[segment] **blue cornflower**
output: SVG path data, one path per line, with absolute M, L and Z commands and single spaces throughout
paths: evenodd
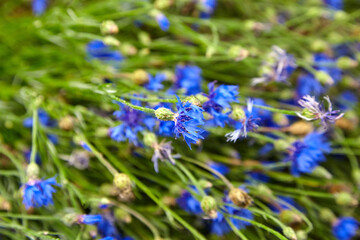
M 329 7 L 330 9 L 337 10 L 342 10 L 343 8 L 343 0 L 324 0 L 324 2 L 328 8 Z
M 295 70 L 297 66 L 294 57 L 291 55 L 286 53 L 286 51 L 277 46 L 272 46 L 272 50 L 268 56 L 269 60 L 264 63 L 262 67 L 264 72 L 263 71 L 262 77 L 253 79 L 252 84 L 255 85 L 259 83 L 276 81 L 274 82 L 286 82 L 289 77 Z
M 164 136 L 173 136 L 174 134 L 175 123 L 172 121 L 160 121 L 159 128 L 159 135 Z
M 326 112 L 324 105 L 317 102 L 314 97 L 307 95 L 302 98 L 302 99 L 298 101 L 299 105 L 303 107 L 304 109 L 302 113 L 296 112 L 299 117 L 308 121 L 314 120 L 321 119 L 321 122 L 323 129 L 327 129 L 329 123 L 333 124 L 334 123 L 340 118 L 344 115 L 344 113 L 340 113 L 340 110 L 332 110 L 332 104 L 328 96 L 324 97 L 328 104 L 328 109 Z
M 103 214 L 101 220 L 98 224 L 97 226 L 98 232 L 102 237 L 112 237 L 117 240 L 121 240 L 122 239 L 120 234 L 115 225 L 115 219 L 112 212 L 105 212 L 105 214 Z
M 238 102 L 237 96 L 238 94 L 238 86 L 230 85 L 221 85 L 215 89 L 215 85 L 216 81 L 215 81 L 208 84 L 209 90 L 209 94 L 205 95 L 210 99 L 203 104 L 203 109 L 212 115 L 214 123 L 219 126 L 224 127 L 226 122 L 228 121 L 228 116 L 231 112 L 223 113 L 226 108 L 231 108 L 230 103 L 234 102 Z
M 119 125 L 110 129 L 110 137 L 116 141 L 120 142 L 121 141 L 125 141 L 127 140 L 137 146 L 139 145 L 137 134 L 147 128 L 147 129 L 151 130 L 155 123 L 155 119 L 149 121 L 144 113 L 140 111 L 131 108 L 121 103 L 118 103 L 121 108 L 121 111 L 115 111 L 113 115 L 120 121 L 123 122 Z M 132 104 L 137 105 L 140 103 L 137 101 L 132 101 Z
M 193 95 L 201 92 L 201 86 L 202 78 L 201 74 L 202 70 L 199 67 L 191 65 L 179 65 L 181 64 L 177 65 L 175 69 L 176 81 L 176 87 L 179 88 L 184 89 L 186 95 Z
M 118 51 L 113 50 L 107 45 L 102 41 L 98 40 L 94 40 L 87 44 L 86 50 L 88 55 L 88 56 L 91 60 L 93 59 L 97 59 L 103 62 L 107 63 L 111 63 L 118 64 L 122 62 L 124 58 L 120 52 Z
M 175 137 L 178 138 L 182 134 L 186 142 L 191 150 L 191 143 L 196 143 L 200 139 L 205 139 L 201 134 L 205 131 L 197 126 L 204 124 L 203 109 L 197 106 L 190 103 L 191 102 L 182 103 L 179 97 L 177 95 L 178 103 L 176 104 L 178 111 L 174 117 L 175 126 L 174 129 Z
M 47 2 L 49 1 L 45 0 L 33 0 L 32 3 L 32 8 L 33 14 L 37 16 L 42 15 L 45 11 L 47 7 Z
M 207 165 L 212 169 L 222 174 L 223 175 L 225 175 L 229 173 L 230 171 L 229 167 L 228 167 L 224 164 L 216 162 L 210 161 L 206 163 L 208 164 Z
M 102 216 L 100 215 L 80 215 L 77 220 L 77 223 L 82 224 L 94 224 L 98 223 L 102 220 Z
M 350 91 L 345 91 L 338 96 L 337 101 L 338 106 L 339 104 L 340 109 L 345 110 L 352 109 L 356 106 L 358 102 L 358 98 L 356 94 Z
M 261 119 L 257 118 L 254 118 L 252 114 L 253 105 L 253 101 L 249 98 L 247 105 L 247 110 L 245 114 L 245 117 L 239 121 L 236 125 L 236 130 L 232 132 L 225 135 L 227 137 L 227 141 L 231 141 L 235 142 L 240 138 L 247 138 L 247 134 L 248 130 L 250 132 L 256 130 L 258 127 L 257 122 Z
M 47 127 L 51 127 L 55 125 L 55 121 L 53 121 L 49 115 L 42 109 L 39 109 L 38 112 L 38 120 L 40 124 Z M 27 117 L 23 122 L 23 126 L 27 128 L 32 128 L 33 124 L 33 117 Z
M 299 98 L 301 98 L 306 95 L 309 95 L 318 96 L 326 91 L 325 90 L 325 89 L 320 83 L 314 76 L 314 75 L 308 73 L 303 75 L 302 75 L 298 78 L 297 87 L 297 94 Z
M 168 19 L 163 13 L 159 12 L 157 12 L 155 16 L 155 18 L 159 26 L 162 31 L 168 31 L 169 27 L 170 27 L 170 23 Z
M 55 177 L 44 180 L 30 180 L 24 185 L 23 190 L 23 203 L 28 210 L 31 207 L 39 207 L 51 205 L 53 204 L 53 198 L 52 194 L 57 191 L 52 187 L 55 186 L 60 186 L 60 185 L 56 183 Z
M 332 228 L 333 235 L 339 240 L 349 240 L 356 235 L 356 233 L 359 227 L 359 222 L 355 219 L 352 217 L 344 217 L 337 219 Z
M 200 13 L 200 18 L 205 19 L 207 19 L 211 17 L 214 12 L 215 9 L 217 4 L 217 0 L 200 0 L 201 8 L 202 6 L 202 11 Z
M 298 176 L 302 173 L 311 173 L 319 164 L 321 162 L 325 161 L 326 159 L 324 155 L 325 153 L 329 153 L 331 150 L 330 143 L 326 141 L 326 139 L 324 135 L 318 132 L 314 132 L 309 134 L 302 140 L 294 142 L 288 150 L 288 156 L 284 159 L 291 162 L 291 172 L 294 176 Z
M 164 85 L 163 87 L 162 83 L 165 79 L 166 81 L 166 75 L 162 73 L 157 73 L 154 77 L 150 74 L 148 74 L 149 77 L 149 81 L 147 85 L 145 85 L 146 89 L 150 90 L 151 91 L 158 91 L 162 89 L 163 89 Z
M 247 226 L 251 225 L 251 223 L 232 217 L 231 216 L 237 216 L 251 220 L 253 219 L 253 216 L 251 212 L 247 209 L 236 207 L 232 204 L 231 200 L 227 198 L 224 199 L 224 207 L 220 208 L 222 210 L 217 212 L 217 217 L 213 219 L 211 219 L 211 232 L 219 236 L 226 234 L 231 231 L 231 227 L 227 221 L 224 215 L 224 213 L 232 215 L 228 217 L 228 218 L 234 226 L 238 229 L 242 229 L 246 227 Z
M 329 57 L 327 54 L 323 53 L 316 53 L 318 54 L 314 54 L 313 58 L 314 64 L 314 68 L 319 71 L 323 71 L 327 73 L 331 78 L 333 82 L 330 82 L 330 86 L 331 85 L 340 81 L 342 77 L 342 71 L 336 65 L 336 59 Z
M 79 143 L 83 148 L 84 149 L 90 152 L 92 152 L 91 148 L 83 141 L 80 141 Z
M 200 202 L 188 191 L 184 190 L 179 198 L 177 198 L 177 203 L 181 209 L 185 210 L 186 212 L 198 215 L 203 213 Z M 198 193 L 198 192 L 195 187 L 192 186 L 191 188 L 196 192 Z

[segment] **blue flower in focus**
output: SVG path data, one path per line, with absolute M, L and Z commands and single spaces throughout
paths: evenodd
M 170 23 L 166 16 L 162 13 L 161 12 L 157 12 L 155 16 L 155 18 L 159 26 L 162 31 L 168 31 L 169 27 L 170 27 Z
M 359 227 L 359 222 L 355 219 L 351 217 L 344 217 L 337 219 L 337 220 L 333 226 L 332 228 L 332 232 L 336 239 L 341 240 L 349 240 L 356 235 L 356 233 Z
M 339 82 L 341 80 L 342 76 L 342 72 L 336 65 L 336 59 L 334 59 L 330 57 L 324 53 L 316 53 L 318 54 L 314 54 L 313 58 L 314 64 L 314 68 L 319 71 L 323 71 L 327 73 L 332 79 L 334 82 L 335 83 Z
M 229 173 L 230 171 L 229 167 L 228 167 L 224 164 L 216 162 L 215 162 L 209 161 L 211 162 L 207 162 L 207 165 L 212 169 L 218 172 L 223 175 L 225 175 Z
M 31 180 L 26 183 L 23 188 L 23 203 L 28 210 L 31 207 L 39 207 L 51 205 L 53 204 L 53 198 L 52 194 L 57 191 L 52 187 L 55 186 L 60 186 L 60 185 L 56 183 L 55 177 L 44 180 Z
M 42 109 L 39 109 L 38 112 L 38 120 L 41 125 L 48 127 L 52 127 L 55 125 L 55 121 L 53 121 L 49 115 Z M 33 117 L 27 117 L 23 122 L 23 126 L 27 128 L 32 128 L 33 124 Z
M 162 83 L 165 79 L 166 81 L 166 75 L 161 73 L 157 73 L 154 77 L 149 74 L 148 73 L 149 79 L 149 81 L 147 85 L 145 85 L 146 89 L 150 90 L 151 91 L 158 91 L 162 89 L 163 89 L 164 85 L 163 87 Z
M 102 220 L 102 216 L 100 215 L 80 215 L 77 220 L 78 223 L 81 224 L 94 224 L 98 223 Z
M 189 213 L 195 214 L 198 215 L 203 213 L 200 202 L 189 192 L 185 190 L 185 192 L 184 190 L 179 198 L 177 198 L 177 204 L 178 204 L 180 208 Z M 195 187 L 191 187 L 196 193 L 197 191 Z
M 306 95 L 318 96 L 324 93 L 325 91 L 325 89 L 320 83 L 314 76 L 314 75 L 308 73 L 308 74 L 301 75 L 298 79 L 297 86 L 297 92 L 298 98 L 301 98 Z
M 203 109 L 199 107 L 188 102 L 182 103 L 179 97 L 177 95 L 178 103 L 176 104 L 178 111 L 175 115 L 175 126 L 174 130 L 176 139 L 182 134 L 186 142 L 191 150 L 191 143 L 196 143 L 200 139 L 205 139 L 201 134 L 205 131 L 197 126 L 204 124 Z
M 247 110 L 245 113 L 245 117 L 239 121 L 236 125 L 236 130 L 232 132 L 225 135 L 227 137 L 227 141 L 229 141 L 236 142 L 238 139 L 247 137 L 247 132 L 251 132 L 257 129 L 258 127 L 257 122 L 261 119 L 257 118 L 254 118 L 252 114 L 253 104 L 252 100 L 250 99 L 249 98 L 247 105 Z
M 326 159 L 324 154 L 331 151 L 330 143 L 326 141 L 326 139 L 324 135 L 318 132 L 314 132 L 309 134 L 302 140 L 294 142 L 290 148 L 288 155 L 285 159 L 285 161 L 291 161 L 291 171 L 292 175 L 297 176 L 303 173 L 311 173 L 319 164 L 321 162 L 325 161 Z
M 200 18 L 205 19 L 206 19 L 210 18 L 213 14 L 217 4 L 217 0 L 200 0 L 201 8 L 202 6 L 202 11 L 200 13 Z
M 91 60 L 96 59 L 106 63 L 118 64 L 122 62 L 124 58 L 120 52 L 118 51 L 112 50 L 110 46 L 106 45 L 103 41 L 98 40 L 94 40 L 87 44 L 86 51 L 88 55 L 88 56 Z
M 202 79 L 201 74 L 202 70 L 199 67 L 191 65 L 177 65 L 175 69 L 176 81 L 176 88 L 184 89 L 186 95 L 193 95 L 201 92 L 201 85 Z
M 238 229 L 242 229 L 252 224 L 249 222 L 245 221 L 232 217 L 230 216 L 237 216 L 251 220 L 253 219 L 253 216 L 251 212 L 247 209 L 239 208 L 234 206 L 231 201 L 227 198 L 223 200 L 225 205 L 220 211 L 217 212 L 217 216 L 215 219 L 211 219 L 211 232 L 216 235 L 221 236 L 226 234 L 231 231 L 231 227 L 227 221 L 225 217 L 224 213 L 231 215 L 228 217 L 232 224 Z
M 37 16 L 42 15 L 45 11 L 47 7 L 47 0 L 33 0 L 32 3 L 32 8 L 33 14 Z
M 203 106 L 204 110 L 212 115 L 213 117 L 212 121 L 217 125 L 223 127 L 228 120 L 228 116 L 230 112 L 224 113 L 222 112 L 227 108 L 231 108 L 230 103 L 234 102 L 238 102 L 237 98 L 238 92 L 238 86 L 230 85 L 221 85 L 215 89 L 215 85 L 216 81 L 215 81 L 208 84 L 209 90 L 209 95 L 205 95 L 210 99 L 204 103 Z
M 328 8 L 329 7 L 330 9 L 337 10 L 342 10 L 343 8 L 343 0 L 324 0 L 324 2 Z

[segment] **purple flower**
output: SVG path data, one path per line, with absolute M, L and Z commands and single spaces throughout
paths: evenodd
M 39 207 L 51 205 L 53 204 L 53 198 L 52 194 L 57 191 L 52 187 L 55 186 L 60 186 L 60 185 L 56 183 L 55 177 L 44 180 L 31 180 L 26 183 L 23 188 L 23 203 L 28 210 L 31 207 Z
M 286 82 L 289 77 L 295 70 L 297 66 L 295 60 L 293 56 L 286 53 L 286 51 L 277 46 L 272 46 L 272 50 L 268 56 L 269 59 L 262 66 L 264 71 L 261 78 L 253 78 L 252 84 L 255 85 L 259 83 L 275 81 L 276 82 Z
M 299 117 L 308 121 L 314 120 L 321 119 L 321 122 L 323 129 L 327 129 L 329 123 L 333 124 L 333 123 L 344 115 L 344 113 L 340 113 L 340 110 L 332 110 L 332 104 L 328 96 L 324 97 L 324 98 L 328 103 L 328 109 L 326 112 L 324 105 L 317 102 L 314 97 L 308 95 L 303 97 L 304 98 L 298 101 L 299 105 L 303 107 L 304 109 L 302 113 L 296 112 Z
M 102 41 L 98 40 L 94 40 L 87 44 L 86 50 L 88 55 L 88 56 L 91 60 L 96 59 L 106 63 L 117 64 L 121 63 L 122 62 L 124 58 L 120 52 L 118 51 L 113 50 L 107 45 Z
M 193 95 L 201 92 L 201 86 L 202 78 L 201 74 L 202 70 L 199 67 L 191 65 L 179 65 L 181 64 L 177 65 L 175 69 L 176 81 L 176 88 L 184 89 L 186 95 Z
M 165 79 L 166 81 L 166 75 L 161 73 L 157 73 L 154 77 L 149 74 L 148 73 L 149 79 L 149 83 L 145 86 L 146 88 L 147 89 L 151 91 L 158 91 L 162 89 L 163 89 L 164 85 L 163 87 L 162 83 Z
M 173 147 L 171 146 L 171 142 L 165 142 L 165 140 L 163 140 L 159 143 L 155 143 L 153 146 L 154 150 L 154 153 L 152 157 L 152 161 L 154 164 L 154 168 L 157 173 L 159 172 L 158 163 L 159 158 L 162 161 L 168 161 L 175 165 L 175 161 L 174 157 L 177 157 L 172 155 L 172 151 Z
M 182 103 L 179 97 L 177 95 L 178 103 L 176 104 L 178 111 L 175 115 L 174 119 L 175 125 L 174 130 L 176 139 L 182 134 L 186 142 L 191 150 L 191 143 L 196 143 L 200 139 L 205 139 L 201 134 L 205 131 L 197 126 L 204 124 L 204 118 L 202 112 L 205 110 L 188 102 Z
M 37 16 L 42 15 L 45 11 L 47 7 L 47 0 L 33 0 L 32 3 L 32 8 L 33 14 Z
M 359 227 L 359 222 L 355 219 L 352 217 L 344 217 L 337 219 L 337 220 L 333 226 L 332 229 L 333 235 L 339 240 L 349 240 L 356 235 L 356 233 Z
M 288 150 L 289 152 L 287 156 L 284 161 L 291 161 L 291 172 L 293 176 L 298 176 L 302 173 L 311 173 L 319 164 L 321 162 L 325 161 L 326 159 L 324 154 L 331 151 L 330 143 L 326 141 L 326 139 L 324 135 L 320 133 L 315 132 L 307 135 L 303 140 L 294 142 Z
M 78 223 L 81 224 L 93 224 L 98 223 L 102 220 L 102 216 L 100 215 L 80 215 L 77 220 Z
M 162 31 L 168 31 L 169 27 L 170 27 L 170 23 L 166 16 L 162 13 L 161 12 L 157 12 L 155 18 L 159 26 Z
M 249 98 L 247 105 L 247 110 L 245 114 L 246 116 L 237 123 L 236 130 L 232 132 L 225 135 L 227 137 L 227 141 L 231 141 L 235 142 L 240 138 L 246 138 L 247 136 L 247 132 L 251 132 L 257 129 L 258 127 L 257 122 L 261 119 L 257 118 L 254 118 L 252 114 L 253 105 L 253 101 Z

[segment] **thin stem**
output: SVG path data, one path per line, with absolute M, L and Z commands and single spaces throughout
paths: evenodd
M 38 123 L 38 111 L 37 106 L 35 106 L 33 112 L 33 116 L 32 133 L 32 144 L 30 160 L 31 163 L 35 163 L 36 162 L 37 146 L 37 141 Z
M 122 99 L 111 94 L 106 93 L 107 95 L 108 96 L 114 100 L 122 103 L 134 109 L 145 112 L 150 114 L 155 115 L 155 110 L 150 108 L 143 107 L 132 104 Z
M 176 165 L 179 166 L 180 169 L 185 173 L 195 186 L 199 192 L 202 197 L 206 196 L 206 193 L 205 192 L 193 175 L 192 175 L 190 171 L 188 171 L 186 167 L 185 167 L 179 162 L 178 161 Z

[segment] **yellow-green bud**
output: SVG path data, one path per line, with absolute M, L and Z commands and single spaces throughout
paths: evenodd
M 68 131 L 73 129 L 74 125 L 74 121 L 73 117 L 69 116 L 64 116 L 66 117 L 61 118 L 59 122 L 59 127 L 63 130 Z
M 206 196 L 202 199 L 201 204 L 201 208 L 204 212 L 205 214 L 211 218 L 215 218 L 217 217 L 217 213 L 216 208 L 217 210 L 217 205 L 216 201 L 213 197 L 209 196 Z
M 273 199 L 274 197 L 274 196 L 271 189 L 267 186 L 264 184 L 259 184 L 254 191 L 254 194 L 260 198 L 265 199 L 265 200 L 268 199 Z
M 173 4 L 173 0 L 156 0 L 154 4 L 156 8 L 161 9 L 165 9 L 169 7 Z
M 332 178 L 332 174 L 323 167 L 322 166 L 318 166 L 312 171 L 311 175 L 314 176 L 327 179 L 331 179 Z
M 274 112 L 273 119 L 275 122 L 276 123 L 281 126 L 283 126 L 288 125 L 289 121 L 285 114 L 279 113 L 275 113 Z
M 146 32 L 143 32 L 143 31 L 139 33 L 138 36 L 139 40 L 142 44 L 146 46 L 150 45 L 151 41 L 150 35 Z
M 315 73 L 315 77 L 320 83 L 325 84 L 333 84 L 334 82 L 332 78 L 329 74 L 324 71 L 318 71 Z
M 214 185 L 212 183 L 206 180 L 203 179 L 199 180 L 199 182 L 200 187 L 207 189 L 205 188 L 210 188 Z
M 274 146 L 277 151 L 284 151 L 288 149 L 291 145 L 292 144 L 288 143 L 290 142 L 283 139 L 279 139 L 275 141 Z
M 174 119 L 175 114 L 169 109 L 162 107 L 163 108 L 159 108 L 155 110 L 155 114 L 158 119 L 165 121 L 173 121 Z
M 30 163 L 27 167 L 26 172 L 28 179 L 31 180 L 37 179 L 39 175 L 39 166 L 35 163 Z
M 139 70 L 135 70 L 132 75 L 132 80 L 135 84 L 140 85 L 142 85 L 148 82 L 149 81 L 149 77 L 147 72 L 146 71 L 142 69 L 137 69 Z
M 120 47 L 121 48 L 121 52 L 126 55 L 128 56 L 132 56 L 137 54 L 137 48 L 133 45 L 129 43 L 122 43 Z
M 346 69 L 344 70 L 354 68 L 358 66 L 358 62 L 349 57 L 344 56 L 339 58 L 338 57 L 336 64 L 340 69 Z
M 240 120 L 245 118 L 245 112 L 242 107 L 238 105 L 234 105 L 232 110 L 231 117 L 232 119 L 236 120 Z
M 131 189 L 131 181 L 128 175 L 123 173 L 119 173 L 117 174 L 116 174 L 113 181 L 115 186 L 121 191 L 122 191 L 126 190 Z
M 326 208 L 322 208 L 320 211 L 320 217 L 323 221 L 330 222 L 330 223 L 334 221 L 336 218 L 336 217 L 332 211 L 330 209 Z
M 116 219 L 122 222 L 127 223 L 131 223 L 132 219 L 131 215 L 127 212 L 120 208 L 116 208 L 114 212 L 114 215 Z
M 352 176 L 358 186 L 360 186 L 360 171 L 359 169 L 355 169 L 354 171 L 353 169 Z
M 119 29 L 118 28 L 118 27 L 115 22 L 111 20 L 109 20 L 102 22 L 102 23 L 100 27 L 101 33 L 105 35 L 110 34 L 117 34 Z
M 1 196 L 0 197 L 0 210 L 6 211 L 10 211 L 11 209 L 11 204 L 8 200 Z
M 311 17 L 318 17 L 323 15 L 324 13 L 324 9 L 319 7 L 310 7 L 309 9 L 308 7 L 307 15 Z
M 350 193 L 346 192 L 342 192 L 335 194 L 335 200 L 338 205 L 347 206 L 355 206 L 359 203 L 358 202 Z
M 211 58 L 214 54 L 216 52 L 216 48 L 214 46 L 210 45 L 210 47 L 209 45 L 206 51 L 206 54 L 205 54 L 207 58 Z
M 348 14 L 344 11 L 339 10 L 335 12 L 334 16 L 334 20 L 338 22 L 343 22 L 347 20 L 348 18 Z
M 289 239 L 292 240 L 297 240 L 297 237 L 294 231 L 291 227 L 285 227 L 283 230 L 284 235 Z
M 145 131 L 143 140 L 145 145 L 151 147 L 157 142 L 157 140 L 156 135 L 152 132 L 146 132 Z
M 281 221 L 285 224 L 289 226 L 292 225 L 298 224 L 302 222 L 302 219 L 298 214 L 291 210 L 284 210 L 280 213 L 279 217 Z
M 106 45 L 117 47 L 120 46 L 120 41 L 114 37 L 112 36 L 105 36 L 103 40 Z
M 252 203 L 252 199 L 244 190 L 237 188 L 232 188 L 229 193 L 228 195 L 230 199 L 235 205 L 240 207 L 242 208 L 246 208 Z
M 300 240 L 307 240 L 308 238 L 307 234 L 304 230 L 300 230 L 296 232 L 297 239 Z
M 304 108 L 302 112 L 301 111 L 301 115 L 307 118 L 314 118 L 315 117 L 314 113 L 309 110 L 310 109 Z
M 317 39 L 315 40 L 311 43 L 311 49 L 316 52 L 321 52 L 325 51 L 328 47 L 327 41 L 326 43 L 325 41 L 320 39 Z
M 98 127 L 100 128 L 96 128 L 95 132 L 95 136 L 98 137 L 105 137 L 107 136 L 109 132 L 109 128 L 107 127 Z
M 75 213 L 70 213 L 65 215 L 62 217 L 62 221 L 66 224 L 64 225 L 70 226 L 76 223 L 79 217 L 79 214 Z

